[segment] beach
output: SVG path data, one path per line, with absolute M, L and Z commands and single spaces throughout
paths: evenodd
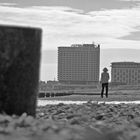
M 19 117 L 14 115 L 12 116 L 8 116 L 5 114 L 0 115 L 0 139 L 3 140 L 61 140 L 101 140 L 139 140 L 140 138 L 139 131 L 140 133 L 140 104 L 108 104 L 102 103 L 100 104 L 96 103 L 92 103 L 92 101 L 87 101 L 89 102 L 80 105 L 76 104 L 65 104 L 61 103 L 56 105 L 51 105 L 41 106 L 37 107 L 36 114 L 36 118 L 29 116 L 25 113 Z

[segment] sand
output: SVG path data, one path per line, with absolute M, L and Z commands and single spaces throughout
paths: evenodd
M 5 114 L 0 115 L 0 140 L 58 140 L 97 140 L 140 140 L 140 105 L 132 104 L 121 104 L 117 105 L 109 104 L 110 105 L 104 104 L 98 104 L 89 102 L 82 105 L 78 105 L 74 104 L 70 105 L 61 104 L 55 105 L 49 105 L 42 107 L 37 107 L 37 113 L 36 118 L 29 116 L 25 113 L 19 117 L 15 115 L 11 116 L 3 115 Z

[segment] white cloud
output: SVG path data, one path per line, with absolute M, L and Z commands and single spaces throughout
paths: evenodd
M 0 3 L 1 6 L 16 6 L 18 4 L 14 3 Z
M 128 35 L 132 32 L 137 31 L 136 27 L 140 25 L 140 8 L 127 9 L 113 10 L 95 11 L 84 14 L 82 10 L 74 9 L 67 7 L 59 7 L 57 6 L 53 7 L 49 7 L 45 6 L 41 7 L 38 6 L 34 7 L 23 8 L 4 6 L 0 6 L 0 23 L 3 24 L 25 25 L 32 26 L 43 27 L 43 49 L 57 49 L 58 46 L 65 45 L 70 45 L 74 43 L 83 43 L 87 42 L 90 43 L 93 41 L 101 43 L 104 48 L 111 47 L 119 47 L 117 46 L 124 47 L 131 47 L 130 44 L 135 46 L 135 48 L 138 48 L 140 41 L 129 41 L 117 39 L 117 38 Z

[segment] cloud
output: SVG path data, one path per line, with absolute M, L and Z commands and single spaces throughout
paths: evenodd
M 15 3 L 0 3 L 0 6 L 17 6 L 17 4 Z
M 122 1 L 126 1 L 135 2 L 139 2 L 140 0 L 119 0 Z
M 58 46 L 69 45 L 76 43 L 84 43 L 88 42 L 90 43 L 93 41 L 101 43 L 105 47 L 111 46 L 118 47 L 114 43 L 118 44 L 121 42 L 120 47 L 123 47 L 129 45 L 125 40 L 120 40 L 121 37 L 126 36 L 130 34 L 139 30 L 135 28 L 140 26 L 140 9 L 136 7 L 131 9 L 108 10 L 96 11 L 85 13 L 81 10 L 68 7 L 50 6 L 37 6 L 22 8 L 17 7 L 13 7 L 6 5 L 7 6 L 0 5 L 0 24 L 8 24 L 21 25 L 39 27 L 43 28 L 43 49 L 57 49 Z M 135 42 L 136 41 L 130 41 L 129 44 L 135 44 L 135 47 L 139 47 L 138 46 L 139 41 Z
M 139 9 L 140 5 L 140 0 L 119 0 L 125 2 L 129 2 L 130 4 L 129 8 L 138 7 Z

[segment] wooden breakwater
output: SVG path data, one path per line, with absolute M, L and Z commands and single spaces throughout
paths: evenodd
M 73 91 L 40 91 L 38 94 L 38 98 L 45 98 L 50 97 L 63 96 L 68 96 L 73 95 Z
M 41 44 L 41 38 L 42 30 L 39 28 L 26 27 L 16 26 L 12 26 L 0 25 L 0 111 L 1 113 L 5 112 L 5 113 L 10 115 L 14 114 L 19 115 L 26 113 L 29 115 L 35 116 L 36 112 L 36 96 L 38 92 L 39 70 L 40 66 Z

